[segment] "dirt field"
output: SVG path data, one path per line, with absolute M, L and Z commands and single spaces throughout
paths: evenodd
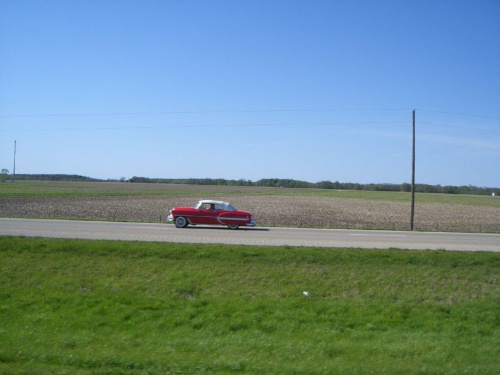
M 345 228 L 389 229 L 404 230 L 409 229 L 410 213 L 410 204 L 406 202 L 383 201 L 360 199 L 290 196 L 242 195 L 233 195 L 226 197 L 217 196 L 217 199 L 230 201 L 237 208 L 250 211 L 253 215 L 258 226 L 283 226 Z M 0 217 L 39 218 L 61 218 L 95 220 L 149 222 L 165 222 L 170 209 L 174 206 L 192 206 L 200 199 L 206 199 L 206 196 L 94 196 L 15 198 L 0 198 Z M 500 232 L 500 209 L 496 207 L 476 207 L 464 205 L 417 204 L 415 214 L 415 229 L 430 231 L 493 232 Z

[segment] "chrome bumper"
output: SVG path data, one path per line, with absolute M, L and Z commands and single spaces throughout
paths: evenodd
M 168 222 L 172 222 L 174 219 L 172 215 L 170 215 L 172 214 L 168 215 L 167 220 Z
M 255 220 L 251 220 L 251 222 L 245 225 L 248 226 L 252 226 L 252 227 L 256 225 Z

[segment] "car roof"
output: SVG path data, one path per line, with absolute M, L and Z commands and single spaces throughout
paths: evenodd
M 228 202 L 213 200 L 203 200 L 199 201 L 195 207 L 195 208 L 199 208 L 200 207 L 204 204 L 212 204 L 220 206 L 222 210 L 229 211 L 237 211 L 237 209 L 229 203 Z
M 197 203 L 206 204 L 216 204 L 225 205 L 229 205 L 229 203 L 228 202 L 212 200 L 201 200 Z

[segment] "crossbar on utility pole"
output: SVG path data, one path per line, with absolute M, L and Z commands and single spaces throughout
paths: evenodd
M 412 111 L 413 124 L 413 128 L 412 149 L 412 173 L 411 194 L 411 211 L 410 230 L 414 230 L 414 217 L 415 195 L 415 110 Z

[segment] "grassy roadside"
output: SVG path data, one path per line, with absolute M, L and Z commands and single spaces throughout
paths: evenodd
M 0 183 L 0 198 L 58 197 L 92 196 L 190 196 L 209 195 L 214 198 L 231 195 L 265 195 L 332 198 L 361 199 L 378 201 L 409 202 L 411 198 L 410 193 L 398 192 L 387 192 L 322 189 L 300 189 L 257 187 L 185 185 L 162 184 L 95 182 L 54 182 L 32 181 L 19 181 L 15 183 Z M 440 204 L 463 205 L 479 207 L 500 207 L 500 199 L 487 196 L 441 194 L 427 194 L 416 194 L 416 202 L 424 204 Z
M 41 239 L 0 237 L 0 373 L 23 374 L 217 374 L 231 373 L 252 374 L 286 373 L 295 374 L 339 373 L 348 374 L 494 374 L 500 369 L 500 288 L 498 282 L 500 255 L 493 253 L 458 253 L 414 251 L 259 247 Z

